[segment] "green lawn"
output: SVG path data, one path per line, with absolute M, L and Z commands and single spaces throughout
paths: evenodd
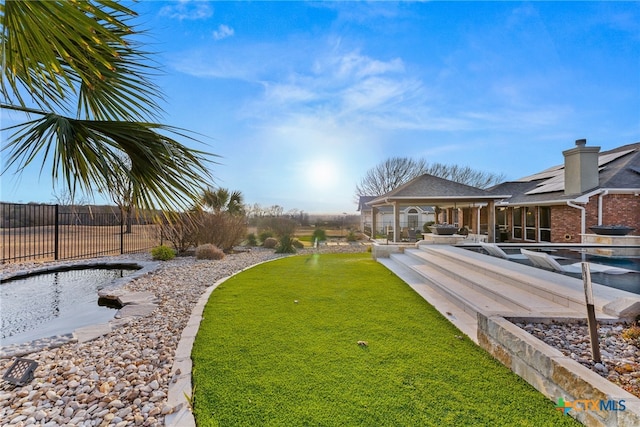
M 289 257 L 257 266 L 228 280 L 211 294 L 193 350 L 194 412 L 198 426 L 262 425 L 281 426 L 418 426 L 422 425 L 447 426 L 549 426 L 578 425 L 573 419 L 554 409 L 555 405 L 473 343 L 403 282 L 367 254 L 318 254 Z M 359 346 L 357 341 L 366 341 L 368 346 Z

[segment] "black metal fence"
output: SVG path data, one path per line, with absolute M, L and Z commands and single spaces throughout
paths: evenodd
M 144 251 L 161 244 L 161 234 L 158 227 L 149 216 L 133 215 L 128 219 L 122 215 L 119 208 L 114 206 L 71 206 L 39 204 L 23 204 L 1 203 L 0 211 L 1 255 L 1 263 L 20 262 L 31 260 L 62 260 L 131 253 Z

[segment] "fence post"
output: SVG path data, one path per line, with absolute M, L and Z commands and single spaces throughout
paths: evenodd
M 124 216 L 122 208 L 120 208 L 120 254 L 124 254 Z
M 54 260 L 58 260 L 59 258 L 59 206 L 57 203 L 55 206 L 55 211 L 54 232 Z

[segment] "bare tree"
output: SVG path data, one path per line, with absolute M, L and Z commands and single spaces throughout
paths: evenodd
M 425 159 L 418 159 L 395 157 L 391 157 L 374 167 L 368 170 L 366 174 L 356 186 L 356 200 L 361 196 L 378 196 L 386 193 L 409 181 L 410 180 L 425 173 L 427 165 Z
M 119 155 L 120 163 L 114 166 L 114 171 L 111 184 L 109 188 L 109 195 L 113 202 L 119 207 L 122 220 L 125 224 L 125 233 L 128 234 L 132 233 L 132 218 L 136 204 L 135 194 L 138 192 L 134 190 L 134 182 L 131 178 L 130 172 L 131 168 L 131 161 L 124 152 Z
M 480 188 L 487 188 L 505 180 L 504 175 L 475 170 L 467 166 L 449 165 L 438 163 L 429 164 L 425 159 L 415 159 L 403 157 L 391 157 L 369 170 L 356 186 L 355 197 L 357 201 L 360 196 L 380 196 L 421 175 L 428 174 L 460 183 Z

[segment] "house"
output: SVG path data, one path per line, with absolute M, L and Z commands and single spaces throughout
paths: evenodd
M 585 139 L 576 141 L 576 146 L 563 152 L 564 164 L 552 167 L 535 174 L 513 181 L 500 184 L 489 190 L 495 194 L 510 194 L 508 198 L 496 203 L 496 223 L 504 240 L 525 242 L 582 243 L 584 234 L 592 234 L 589 228 L 598 225 L 622 225 L 636 229 L 630 234 L 640 236 L 640 143 L 626 145 L 608 151 L 600 152 L 600 147 L 587 146 Z
M 378 232 L 384 228 L 381 212 L 391 211 L 393 230 L 400 230 L 406 223 L 403 215 L 410 206 L 433 206 L 435 213 L 435 222 L 440 223 L 449 223 L 459 227 L 465 227 L 472 233 L 486 235 L 488 241 L 572 243 L 582 243 L 592 233 L 590 227 L 601 225 L 619 225 L 633 228 L 631 235 L 640 237 L 640 143 L 626 145 L 600 153 L 600 147 L 586 146 L 586 140 L 577 140 L 574 148 L 563 151 L 564 163 L 520 179 L 502 183 L 486 190 L 468 186 L 426 174 L 416 178 L 384 195 L 361 203 L 372 209 L 366 218 Z M 361 212 L 369 212 L 361 206 Z
M 401 221 L 401 212 L 405 212 L 410 206 L 433 206 L 436 224 L 448 223 L 460 228 L 465 227 L 472 233 L 479 234 L 484 230 L 488 236 L 488 240 L 493 241 L 494 228 L 487 225 L 495 222 L 493 216 L 495 203 L 509 197 L 428 174 L 424 174 L 413 179 L 384 195 L 375 198 L 366 204 L 371 207 L 372 229 L 379 233 L 383 230 L 377 221 L 379 217 L 378 212 L 384 209 L 391 209 L 393 221 L 394 241 L 399 241 L 403 225 Z
M 435 220 L 435 212 L 433 206 L 417 205 L 410 205 L 402 208 L 399 213 L 399 221 L 401 229 L 412 229 L 422 231 L 425 223 L 433 223 Z M 376 196 L 360 196 L 359 201 L 358 210 L 360 213 L 360 229 L 368 235 L 371 235 L 371 231 L 373 222 L 372 215 L 372 208 L 367 204 L 376 198 Z M 390 206 L 386 206 L 377 210 L 377 216 L 375 221 L 377 234 L 387 234 L 393 230 L 394 223 L 393 208 Z

